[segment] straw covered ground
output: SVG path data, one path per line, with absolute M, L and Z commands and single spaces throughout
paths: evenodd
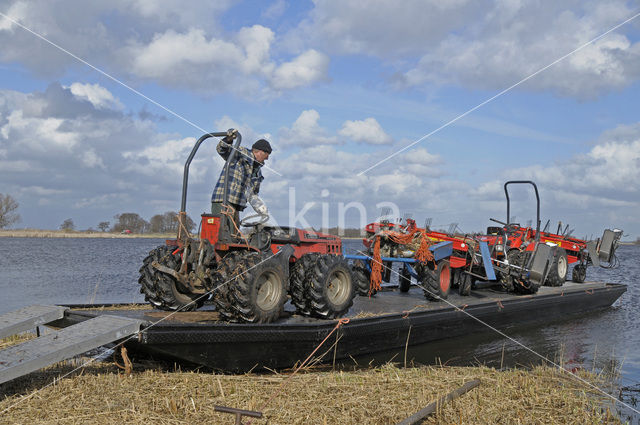
M 500 371 L 484 367 L 430 367 L 400 368 L 390 365 L 373 369 L 350 371 L 304 371 L 294 375 L 273 373 L 267 374 L 226 375 L 192 371 L 169 371 L 142 365 L 134 360 L 135 367 L 132 375 L 126 375 L 111 362 L 94 363 L 47 387 L 54 378 L 73 369 L 73 365 L 58 365 L 0 386 L 0 423 L 59 424 L 190 424 L 195 423 L 234 424 L 234 416 L 214 411 L 214 404 L 265 412 L 265 419 L 253 419 L 252 424 L 395 424 L 472 379 L 480 379 L 481 385 L 442 407 L 425 423 L 482 424 L 619 424 L 619 420 L 609 412 L 606 402 L 583 384 L 561 372 L 540 366 L 529 371 L 521 370 Z M 599 378 L 584 372 L 583 377 L 593 381 Z

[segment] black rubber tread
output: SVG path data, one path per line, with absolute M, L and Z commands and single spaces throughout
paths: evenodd
M 298 313 L 304 315 L 310 315 L 311 311 L 309 305 L 309 300 L 306 294 L 305 283 L 306 285 L 306 276 L 313 268 L 320 254 L 316 253 L 310 253 L 302 256 L 295 262 L 290 272 L 290 287 L 291 303 L 295 306 Z
M 431 301 L 439 301 L 443 299 L 447 299 L 451 288 L 451 269 L 448 261 L 444 260 L 437 261 L 437 267 L 434 269 L 432 262 L 423 268 L 422 282 L 425 289 L 424 294 L 427 299 Z M 440 275 L 446 268 L 449 272 L 449 284 L 447 290 L 443 291 L 439 284 L 440 280 Z
M 520 294 L 534 294 L 538 292 L 540 285 L 537 284 L 532 282 L 529 282 L 529 287 L 525 287 L 522 285 L 518 283 L 514 284 L 514 292 Z
M 269 323 L 278 319 L 281 315 L 287 298 L 285 277 L 280 262 L 276 259 L 264 261 L 261 254 L 253 252 L 244 252 L 238 260 L 233 274 L 235 278 L 235 284 L 230 286 L 231 296 L 233 303 L 232 310 L 236 320 L 249 323 Z M 265 273 L 273 273 L 280 279 L 280 292 L 274 307 L 268 310 L 263 309 L 258 305 L 257 298 L 259 290 L 258 284 L 260 276 Z
M 353 304 L 355 293 L 355 285 L 353 281 L 352 274 L 348 262 L 342 256 L 330 255 L 320 255 L 317 259 L 314 266 L 306 275 L 306 295 L 309 301 L 309 307 L 311 311 L 311 315 L 319 318 L 330 319 L 343 316 Z M 349 286 L 347 295 L 341 304 L 336 304 L 329 299 L 327 292 L 330 289 L 331 275 L 337 272 L 341 273 L 348 281 L 343 283 Z
M 408 292 L 411 286 L 411 275 L 406 267 L 402 266 L 398 277 L 399 285 L 399 291 L 404 293 Z
M 233 251 L 226 254 L 213 274 L 212 279 L 213 282 L 212 295 L 213 304 L 223 320 L 230 321 L 236 321 L 236 317 L 233 311 L 233 300 L 231 294 L 231 286 L 236 285 L 233 274 L 236 268 L 237 262 L 242 255 L 242 251 Z
M 472 282 L 472 276 L 460 270 L 457 271 L 458 277 L 458 294 L 462 296 L 469 296 L 471 292 Z
M 587 268 L 585 265 L 581 264 L 576 264 L 573 269 L 572 272 L 572 281 L 576 283 L 584 283 L 586 279 L 586 274 Z
M 180 266 L 180 256 L 177 254 L 173 256 L 172 251 L 176 248 L 165 246 L 161 246 L 150 252 L 151 261 L 146 262 L 145 268 L 149 273 L 149 278 L 145 277 L 145 282 L 142 287 L 146 289 L 153 287 L 155 291 L 153 297 L 157 304 L 151 303 L 160 309 L 170 311 L 191 311 L 198 308 L 198 304 L 202 305 L 206 297 L 201 294 L 190 294 L 179 291 L 175 278 L 154 268 L 151 264 L 154 261 L 174 270 L 178 270 Z M 194 301 L 199 299 L 200 303 Z
M 138 281 L 140 285 L 140 291 L 144 296 L 146 301 L 155 307 L 161 307 L 161 301 L 157 294 L 157 289 L 155 283 L 155 273 L 158 271 L 152 267 L 151 263 L 156 260 L 156 249 L 153 249 L 143 261 L 143 265 L 139 270 L 140 275 Z
M 568 262 L 566 250 L 563 248 L 558 248 L 558 251 L 554 259 L 551 264 L 549 273 L 544 283 L 546 287 L 547 286 L 559 287 L 563 285 L 566 280 L 568 272 Z M 565 269 L 563 275 L 560 275 L 560 270 L 561 268 Z M 564 262 L 564 267 L 559 267 L 559 264 Z
M 356 294 L 363 296 L 369 296 L 370 286 L 370 272 L 367 268 L 363 260 L 355 260 L 351 266 L 352 276 L 356 289 Z M 371 294 L 372 296 L 376 294 L 377 291 L 373 290 Z
M 524 284 L 513 276 L 509 276 L 508 279 L 509 286 L 504 288 L 507 290 L 519 294 L 533 294 L 537 292 L 539 288 L 538 284 L 525 280 Z M 526 253 L 522 252 L 517 249 L 513 249 L 508 252 L 507 257 L 509 264 L 524 268 L 528 259 Z

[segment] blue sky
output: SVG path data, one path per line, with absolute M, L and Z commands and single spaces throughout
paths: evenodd
M 435 225 L 457 222 L 464 231 L 482 230 L 490 217 L 505 218 L 503 183 L 509 179 L 533 179 L 540 185 L 543 220 L 568 222 L 578 236 L 601 233 L 605 227 L 623 228 L 629 240 L 640 236 L 640 120 L 638 112 L 640 65 L 640 16 L 592 43 L 585 44 L 640 12 L 637 2 L 620 1 L 402 1 L 221 1 L 115 1 L 103 4 L 80 1 L 8 1 L 0 2 L 0 86 L 0 193 L 11 194 L 20 204 L 21 221 L 16 227 L 55 228 L 71 217 L 79 228 L 94 227 L 121 212 L 136 212 L 145 218 L 179 208 L 183 164 L 200 130 L 217 131 L 237 126 L 247 144 L 266 136 L 275 147 L 261 192 L 276 222 L 286 225 L 306 202 L 316 202 L 296 225 L 321 226 L 323 208 L 329 208 L 328 225 L 338 224 L 340 203 L 359 202 L 366 208 L 367 219 L 375 219 L 381 202 L 391 202 L 420 221 L 431 216 Z M 205 211 L 222 164 L 211 144 L 203 146 L 192 166 L 187 210 L 193 218 Z M 363 175 L 359 173 L 582 45 L 580 50 L 489 103 Z M 10 20 L 18 22 L 195 124 L 186 123 L 33 35 Z M 533 198 L 523 189 L 514 192 L 514 215 L 522 223 L 533 217 Z M 346 215 L 346 225 L 358 225 L 359 213 L 354 207 Z

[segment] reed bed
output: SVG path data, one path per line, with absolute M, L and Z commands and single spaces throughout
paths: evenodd
M 481 386 L 442 406 L 424 423 L 443 424 L 620 424 L 619 420 L 605 407 L 607 403 L 597 393 L 575 379 L 555 369 L 540 366 L 530 370 L 500 371 L 485 367 L 426 367 L 404 368 L 388 365 L 372 369 L 348 371 L 304 371 L 292 376 L 283 373 L 231 375 L 179 370 L 171 371 L 142 367 L 137 363 L 132 375 L 123 375 L 113 363 L 92 363 L 69 377 L 58 380 L 54 385 L 45 386 L 57 376 L 72 371 L 73 365 L 58 365 L 0 386 L 0 423 L 59 424 L 182 424 L 201 423 L 234 424 L 234 416 L 213 411 L 215 404 L 264 412 L 264 419 L 252 419 L 251 424 L 395 424 L 435 400 L 473 379 L 480 379 Z M 582 371 L 581 376 L 591 381 L 598 381 L 598 376 Z

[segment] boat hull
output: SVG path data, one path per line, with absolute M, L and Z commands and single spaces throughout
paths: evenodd
M 426 301 L 419 288 L 413 288 L 407 293 L 383 291 L 374 298 L 359 297 L 348 314 L 350 321 L 337 329 L 314 355 L 325 362 L 337 361 L 431 342 L 489 330 L 490 327 L 503 331 L 513 327 L 570 318 L 575 315 L 609 307 L 626 291 L 626 285 L 593 282 L 582 284 L 568 283 L 559 288 L 542 287 L 538 294 L 521 296 L 484 289 L 476 291 L 470 297 L 450 296 L 449 303 Z M 71 324 L 99 314 L 123 315 L 144 320 L 148 323 L 137 339 L 126 342 L 130 349 L 226 371 L 239 372 L 251 370 L 288 368 L 306 359 L 337 325 L 336 319 L 330 321 L 306 318 L 290 313 L 278 323 L 264 324 L 230 324 L 216 321 L 217 315 L 214 311 L 203 311 L 174 313 L 148 310 L 112 311 L 107 308 L 100 311 L 70 310 L 64 319 Z

